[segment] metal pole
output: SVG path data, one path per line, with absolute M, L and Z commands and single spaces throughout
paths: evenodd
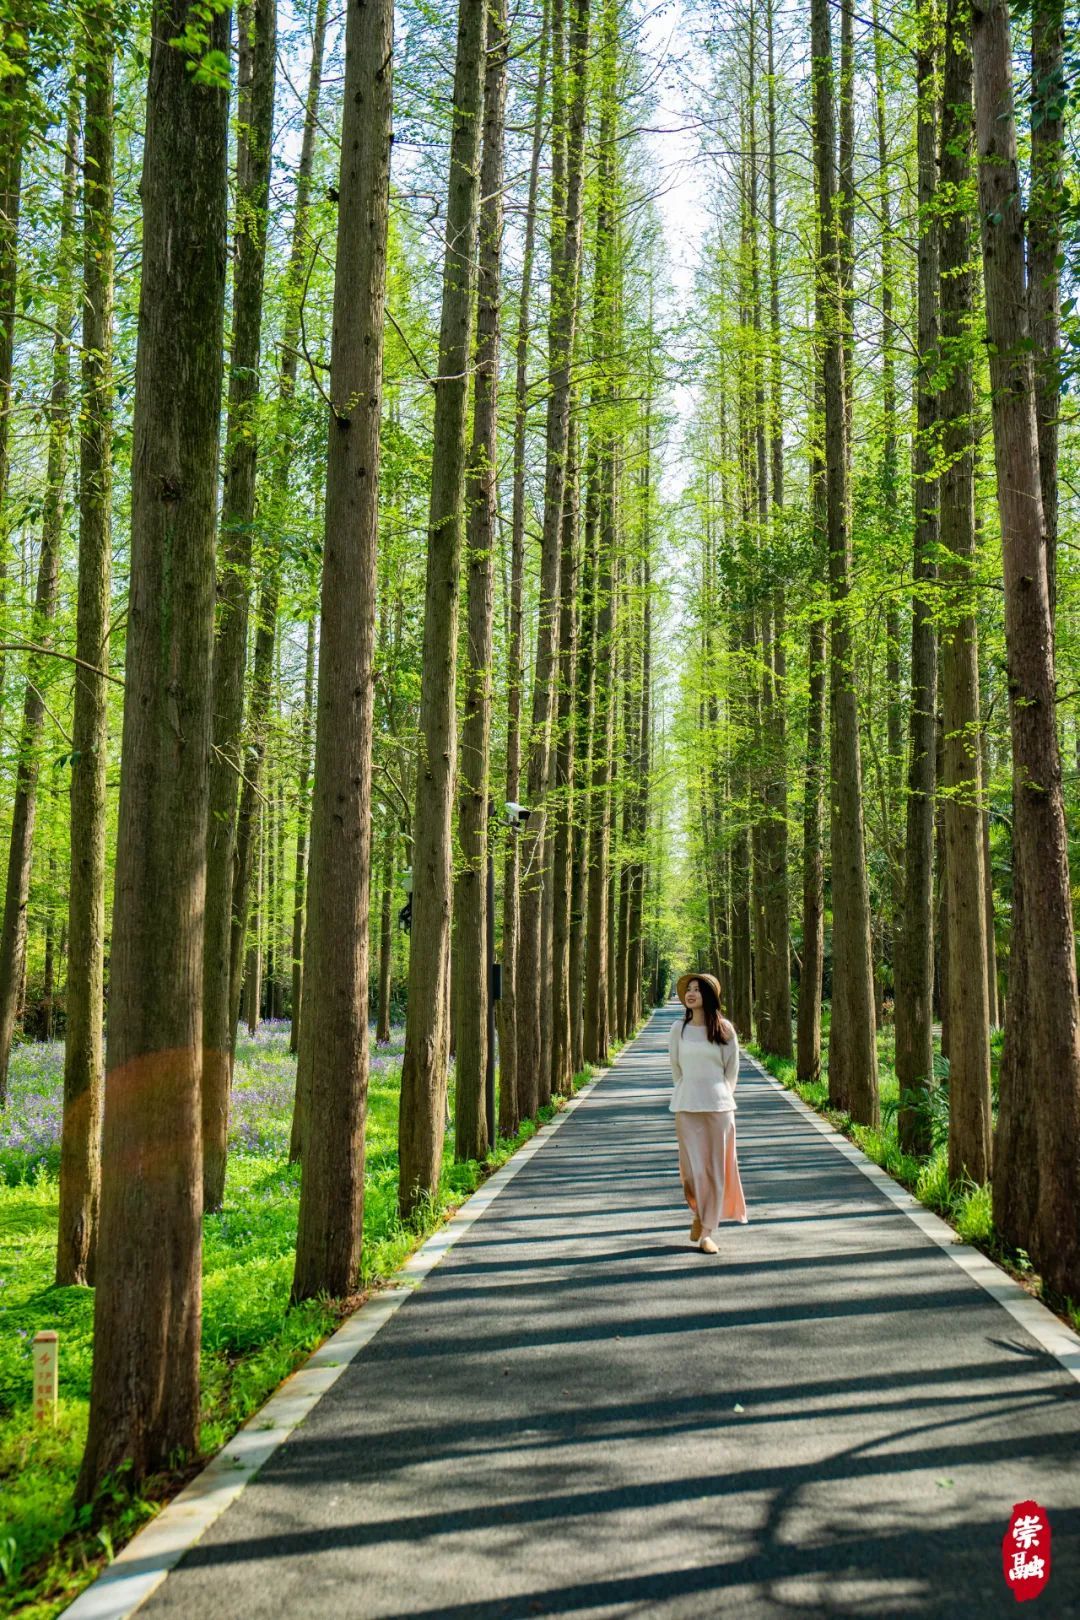
M 495 1031 L 496 967 L 494 959 L 494 932 L 495 916 L 494 893 L 494 857 L 492 839 L 492 807 L 489 806 L 487 841 L 486 945 L 488 960 L 487 987 L 487 1036 L 485 1082 L 487 1137 L 489 1150 L 494 1147 L 496 1136 L 495 1098 Z

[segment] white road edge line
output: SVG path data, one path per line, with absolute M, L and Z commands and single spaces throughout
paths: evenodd
M 260 1408 L 209 1463 L 146 1527 L 137 1533 L 112 1562 L 63 1612 L 65 1620 L 127 1620 L 161 1585 L 170 1571 L 239 1495 L 349 1365 L 380 1331 L 455 1243 L 490 1206 L 521 1168 L 538 1152 L 652 1023 L 652 1015 L 613 1061 L 580 1088 L 571 1099 L 471 1195 L 448 1220 L 419 1247 L 387 1284 L 356 1310 Z
M 1043 1304 L 1031 1297 L 1015 1279 L 961 1237 L 941 1218 L 926 1207 L 848 1139 L 832 1127 L 810 1105 L 767 1072 L 757 1060 L 744 1051 L 743 1055 L 761 1078 L 778 1091 L 795 1110 L 803 1115 L 844 1157 L 857 1166 L 872 1183 L 1024 1328 L 1027 1333 L 1076 1380 L 1080 1383 L 1080 1338 Z

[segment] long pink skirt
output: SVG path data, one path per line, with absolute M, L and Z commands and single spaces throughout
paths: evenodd
M 681 1177 L 686 1203 L 701 1223 L 703 1234 L 711 1233 L 723 1219 L 747 1222 L 746 1207 L 736 1155 L 735 1112 L 727 1110 L 720 1112 L 699 1112 L 677 1111 L 675 1115 Z

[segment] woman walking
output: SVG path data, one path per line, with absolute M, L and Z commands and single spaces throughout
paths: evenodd
M 675 1114 L 681 1177 L 687 1203 L 694 1216 L 689 1238 L 705 1253 L 718 1253 L 713 1234 L 721 1219 L 748 1221 L 736 1154 L 734 1093 L 738 1076 L 739 1050 L 734 1028 L 721 1014 L 719 981 L 708 973 L 684 974 L 677 983 L 677 993 L 687 1012 L 672 1024 L 669 1047 L 674 1088 L 669 1110 Z

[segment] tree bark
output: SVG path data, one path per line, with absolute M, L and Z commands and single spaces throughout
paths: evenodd
M 479 205 L 479 182 L 487 0 L 460 0 L 439 355 L 439 379 L 436 385 L 424 624 L 424 640 L 413 864 L 412 929 L 405 1046 L 399 1112 L 399 1207 L 403 1219 L 410 1219 L 423 1198 L 436 1196 L 445 1128 L 448 1032 L 447 1003 L 452 890 L 451 833 L 455 768 L 457 634 L 465 484 L 466 430 Z
M 999 513 L 1003 540 L 1006 649 L 1016 793 L 1015 848 L 1022 884 L 1028 962 L 1039 967 L 1027 975 L 1031 1016 L 1024 1056 L 1037 1100 L 1038 1188 L 1033 1224 L 1025 1246 L 1047 1285 L 1074 1298 L 1080 1293 L 1080 1233 L 1075 1216 L 1080 1203 L 1080 1045 L 1068 851 L 1055 714 L 1052 616 L 1040 466 L 1034 372 L 1031 358 L 1013 97 L 1009 13 L 1004 0 L 994 0 L 974 14 L 973 51 L 980 212 Z
M 613 820 L 621 821 L 616 882 L 618 897 L 618 924 L 614 986 L 614 1015 L 612 1024 L 618 1039 L 625 1042 L 628 1025 L 626 998 L 629 970 L 630 910 L 631 902 L 631 866 L 629 850 L 633 837 L 633 818 L 632 799 L 636 768 L 637 724 L 635 719 L 633 681 L 634 646 L 637 612 L 633 589 L 632 562 L 627 570 L 631 576 L 630 587 L 625 594 L 624 632 L 619 681 L 622 693 L 621 782 L 621 802 L 613 805 Z
M 18 282 L 18 257 L 23 155 L 29 128 L 31 79 L 28 71 L 29 49 L 28 30 L 19 21 L 14 9 L 0 31 L 0 44 L 12 70 L 0 82 L 0 613 L 5 610 L 7 589 L 8 543 L 5 509 L 10 471 L 10 427 L 12 408 L 12 381 Z M 0 651 L 0 720 L 3 714 L 5 654 Z
M 823 830 L 824 748 L 827 671 L 827 621 L 816 614 L 810 624 L 809 679 L 804 787 L 802 885 L 802 957 L 797 1018 L 796 1069 L 798 1080 L 810 1083 L 820 1078 L 821 1054 L 821 1016 L 824 955 L 824 867 Z M 811 504 L 816 534 L 817 550 L 823 571 L 826 563 L 827 515 L 824 454 L 815 441 L 811 470 Z M 816 385 L 816 437 L 824 424 L 821 381 Z
M 291 980 L 291 930 L 286 921 L 288 887 L 286 877 L 286 824 L 284 770 L 279 763 L 274 786 L 275 837 L 274 858 L 276 881 L 272 889 L 270 911 L 274 942 L 271 1017 L 277 1020 L 284 1019 Z
M 616 998 L 617 994 L 617 929 L 609 922 L 605 943 L 606 957 L 606 979 L 608 990 L 607 1024 L 610 1038 L 618 1039 Z M 614 860 L 609 860 L 608 896 L 607 913 L 609 920 L 616 918 L 618 894 L 617 868 Z M 607 831 L 609 850 L 614 834 L 615 808 L 609 787 L 609 795 L 607 817 Z M 611 754 L 612 764 L 609 782 L 614 778 L 614 746 Z
M 1060 117 L 1062 8 L 1053 0 L 1040 0 L 1032 16 L 1032 181 L 1029 208 L 1028 302 L 1036 363 L 1034 382 L 1051 642 L 1053 646 L 1056 581 L 1058 411 L 1060 322 L 1058 256 L 1060 231 L 1062 132 Z M 1019 782 L 1013 775 L 1013 894 L 1009 976 L 999 1088 L 999 1108 L 994 1147 L 995 1169 L 993 1192 L 995 1225 L 1015 1247 L 1025 1248 L 1036 1221 L 1041 1165 L 1037 1140 L 1040 1077 L 1028 1053 L 1032 1008 L 1023 876 L 1016 846 Z M 984 849 L 989 860 L 989 831 L 984 827 Z M 988 926 L 992 926 L 992 893 L 988 905 Z
M 736 829 L 731 845 L 731 970 L 730 1017 L 744 1043 L 752 1036 L 752 956 L 750 900 L 750 841 L 748 829 L 741 823 Z M 740 819 L 745 813 L 741 779 L 735 778 L 732 797 L 738 800 L 735 813 Z
M 596 437 L 595 457 L 590 442 L 590 459 L 595 472 L 597 553 L 593 610 L 596 622 L 588 826 L 583 1045 L 584 1061 L 599 1066 L 606 1062 L 611 1036 L 608 937 L 613 924 L 609 895 L 609 802 L 614 734 L 618 565 L 614 428 L 610 418 L 613 398 L 621 281 L 616 232 L 617 155 L 615 145 L 617 86 L 617 17 L 609 4 L 604 13 L 600 63 L 600 107 L 592 335 L 597 357 L 590 441 Z
M 303 960 L 310 808 L 310 780 L 312 761 L 314 687 L 315 673 L 315 626 L 313 615 L 307 624 L 303 710 L 301 718 L 297 805 L 297 824 L 291 945 L 291 1010 L 290 1051 L 296 1053 L 299 1049 L 299 1031 L 302 1012 Z
M 763 712 L 768 742 L 764 832 L 764 933 L 765 953 L 760 1001 L 764 1027 L 760 1035 L 767 1048 L 782 1057 L 792 1057 L 792 1021 L 790 959 L 790 924 L 787 875 L 788 853 L 785 592 L 782 579 L 771 584 L 770 636 L 764 665 Z M 768 248 L 770 347 L 769 442 L 771 500 L 769 522 L 774 546 L 779 547 L 783 524 L 784 492 L 783 404 L 781 357 L 782 334 L 780 302 L 775 84 L 774 3 L 769 0 L 766 9 L 767 68 Z
M 264 560 L 257 609 L 251 685 L 232 870 L 231 933 L 229 952 L 229 996 L 230 1065 L 238 1020 L 245 945 L 247 937 L 254 841 L 260 794 L 259 786 L 273 694 L 273 671 L 281 577 L 279 552 L 272 547 Z M 306 279 L 311 190 L 326 27 L 326 0 L 318 0 L 314 24 L 313 47 L 295 199 L 292 239 L 286 277 L 274 454 L 270 470 L 271 509 L 283 501 L 288 489 L 295 436 L 294 403 L 303 292 Z
M 50 1043 L 53 1039 L 54 1029 L 56 969 L 56 910 L 54 902 L 57 863 L 54 850 L 50 849 L 47 864 L 48 887 L 49 891 L 45 915 L 41 1023 L 43 1040 Z
M 983 855 L 984 907 L 984 935 L 986 947 L 986 977 L 988 1001 L 988 1016 L 991 1029 L 996 1029 L 1000 1024 L 994 893 L 991 855 L 989 801 L 990 779 L 989 748 L 987 738 L 987 727 L 984 722 L 980 736 L 980 762 L 982 797 L 981 827 L 980 831 Z
M 572 1094 L 574 1069 L 571 987 L 571 924 L 573 877 L 573 845 L 580 798 L 576 782 L 576 721 L 575 708 L 579 623 L 579 551 L 578 474 L 576 423 L 572 418 L 564 499 L 560 569 L 561 588 L 557 716 L 555 744 L 555 791 L 553 809 L 554 856 L 552 874 L 553 927 L 552 934 L 552 1000 L 550 1092 L 568 1096 Z
M 227 218 L 228 92 L 191 74 L 189 57 L 168 42 L 184 32 L 189 18 L 186 0 L 160 1 L 153 10 L 142 179 L 143 245 L 132 454 L 131 556 L 100 1210 L 89 1430 L 76 1492 L 78 1504 L 90 1502 L 105 1477 L 127 1461 L 126 1488 L 196 1449 L 199 1412 L 202 1175 L 200 1118 L 201 1018 L 217 485 Z M 207 23 L 211 49 L 227 52 L 229 19 L 222 11 Z
M 1051 631 L 1053 635 L 1057 596 L 1058 454 L 1061 383 L 1061 322 L 1060 289 L 1061 218 L 1065 200 L 1063 188 L 1065 83 L 1063 0 L 1037 0 L 1032 9 L 1031 164 L 1031 193 L 1028 209 L 1029 264 L 1028 293 L 1033 348 L 1036 410 Z
M 495 942 L 487 938 L 487 866 L 491 830 L 488 813 L 493 651 L 494 565 L 497 525 L 499 316 L 501 283 L 503 157 L 508 37 L 505 0 L 489 0 L 480 214 L 476 361 L 472 447 L 467 477 L 467 649 L 463 722 L 459 758 L 459 840 L 462 862 L 456 881 L 454 920 L 457 944 L 456 1002 L 455 1157 L 460 1161 L 483 1157 L 494 1140 L 494 1121 L 487 1120 L 485 1088 L 491 963 Z
M 925 1094 L 933 1085 L 933 939 L 932 889 L 936 767 L 937 641 L 931 602 L 939 532 L 933 435 L 939 414 L 932 371 L 937 359 L 938 247 L 933 207 L 936 186 L 935 45 L 932 4 L 923 7 L 916 64 L 919 227 L 917 287 L 918 352 L 916 378 L 916 432 L 913 446 L 914 530 L 911 690 L 903 902 L 896 946 L 895 979 L 895 1064 L 900 1090 L 899 1136 L 904 1152 L 924 1155 L 930 1148 L 928 1118 L 904 1096 Z
M 978 1185 L 989 1179 L 992 1123 L 979 744 L 980 722 L 977 630 L 970 581 L 976 550 L 974 471 L 974 397 L 970 332 L 974 300 L 971 149 L 973 129 L 969 0 L 947 0 L 939 182 L 946 205 L 940 214 L 941 356 L 947 376 L 940 402 L 942 459 L 940 540 L 947 557 L 940 572 L 947 592 L 941 639 L 947 911 L 945 945 L 949 959 L 949 1178 L 957 1183 L 966 1175 Z
M 524 1118 L 534 1116 L 546 1086 L 541 1011 L 545 961 L 543 948 L 544 848 L 547 831 L 546 802 L 553 770 L 552 727 L 557 669 L 563 500 L 566 481 L 572 362 L 575 339 L 579 264 L 581 248 L 584 141 L 588 76 L 589 0 L 571 0 L 566 68 L 562 70 L 561 17 L 564 0 L 554 0 L 552 16 L 553 144 L 551 288 L 548 341 L 549 379 L 543 526 L 539 604 L 527 781 L 531 816 L 521 836 L 520 914 L 516 985 L 517 1047 L 516 1065 L 520 1109 Z M 561 122 L 565 115 L 565 156 L 561 155 Z
M 391 141 L 393 0 L 371 0 L 347 13 L 330 398 L 308 906 L 304 953 L 304 1002 L 298 1057 L 298 1089 L 308 1100 L 302 1124 L 303 1164 L 292 1299 L 346 1296 L 356 1284 L 361 1255 L 364 1181 L 364 1135 L 369 1072 L 368 996 L 371 794 L 379 455 Z
M 258 805 L 251 825 L 252 855 L 255 871 L 255 889 L 252 921 L 253 925 L 244 963 L 245 1019 L 250 1036 L 254 1037 L 258 1026 L 262 1003 L 264 923 L 266 852 L 266 826 L 265 805 Z
M 522 606 L 524 561 L 526 486 L 525 443 L 527 409 L 531 295 L 543 122 L 548 35 L 548 4 L 544 1 L 535 99 L 516 348 L 513 454 L 512 545 L 508 663 L 508 703 L 506 757 L 506 791 L 508 804 L 517 804 L 520 790 L 521 758 L 520 712 L 522 688 L 524 684 Z M 516 1061 L 517 1045 L 516 990 L 519 925 L 519 836 L 515 822 L 507 839 L 503 885 L 503 965 L 499 1028 L 499 1133 L 505 1137 L 514 1136 L 520 1119 Z
M 613 685 L 615 662 L 615 552 L 614 469 L 612 448 L 606 443 L 599 459 L 598 544 L 596 600 L 596 661 L 589 814 L 588 878 L 583 1017 L 583 1049 L 585 1061 L 598 1066 L 606 1062 L 610 1042 L 607 938 L 609 930 L 608 872 L 609 859 L 608 808 L 614 718 Z
M 48 645 L 56 610 L 70 431 L 70 332 L 73 316 L 73 250 L 75 230 L 75 179 L 78 156 L 78 109 L 73 96 L 68 112 L 60 226 L 56 262 L 57 292 L 55 306 L 44 505 L 31 641 L 37 646 Z M 37 797 L 49 662 L 47 653 L 29 653 L 17 762 L 0 945 L 0 1107 L 7 1099 L 9 1063 L 26 968 L 27 918 L 37 805 Z
M 241 767 L 244 687 L 258 442 L 255 419 L 259 395 L 259 367 L 270 177 L 276 52 L 276 0 L 245 0 L 238 12 L 239 68 L 232 338 L 221 521 L 219 607 L 213 670 L 213 751 L 210 767 L 203 1006 L 204 1041 L 202 1087 L 204 1209 L 219 1210 L 224 1196 L 233 1038 L 230 1023 L 230 949 L 239 771 Z
M 814 142 L 821 224 L 821 249 L 817 281 L 817 319 L 822 333 L 829 585 L 833 614 L 830 659 L 830 739 L 833 954 L 832 1013 L 829 1042 L 830 1104 L 847 1110 L 858 1123 L 877 1125 L 879 1117 L 873 978 L 862 805 L 861 756 L 851 630 L 847 608 L 851 579 L 848 471 L 846 450 L 842 270 L 843 246 L 836 217 L 835 117 L 831 33 L 827 0 L 813 0 L 811 14 L 814 92 Z
M 383 837 L 382 885 L 380 927 L 380 949 L 376 1044 L 388 1044 L 390 1039 L 390 1023 L 393 947 L 393 904 L 395 861 L 397 842 L 397 830 L 389 817 Z
M 878 24 L 879 0 L 874 0 L 875 105 L 879 178 L 877 205 L 881 220 L 881 319 L 882 445 L 880 471 L 881 520 L 885 530 L 889 587 L 886 609 L 886 722 L 888 803 L 886 817 L 886 854 L 889 866 L 887 935 L 883 954 L 891 964 L 902 913 L 903 840 L 899 832 L 898 814 L 903 804 L 903 702 L 901 689 L 900 550 L 898 489 L 899 433 L 897 420 L 894 285 L 897 274 L 886 124 L 884 36 Z
M 580 613 L 576 711 L 577 727 L 575 770 L 578 788 L 574 821 L 574 861 L 570 967 L 573 1037 L 573 1070 L 576 1075 L 585 1065 L 584 1020 L 587 909 L 589 893 L 589 854 L 592 805 L 591 784 L 593 767 L 597 645 L 597 594 L 599 569 L 598 536 L 599 507 L 598 470 L 595 443 L 591 443 L 585 478 L 585 496 L 581 571 L 582 587 Z
M 632 1033 L 643 1015 L 644 943 L 643 920 L 647 866 L 646 845 L 648 822 L 650 768 L 652 588 L 652 435 L 653 390 L 651 346 L 648 354 L 644 430 L 644 459 L 641 478 L 642 527 L 641 536 L 641 592 L 640 692 L 637 715 L 638 724 L 636 773 L 633 785 L 634 801 L 633 827 L 636 843 L 633 862 L 629 928 L 630 950 L 625 1018 L 628 1033 Z M 653 341 L 653 312 L 650 292 L 649 343 Z
M 606 1062 L 610 1040 L 607 939 L 610 927 L 608 888 L 609 854 L 609 829 L 608 810 L 614 718 L 613 685 L 615 662 L 615 604 L 616 576 L 613 454 L 605 445 L 598 468 L 598 550 L 596 596 L 596 660 L 589 811 L 585 977 L 583 1008 L 583 1053 L 586 1062 L 599 1066 Z
M 550 1104 L 552 1093 L 551 1058 L 553 1009 L 554 896 L 553 883 L 555 840 L 553 818 L 548 824 L 543 847 L 540 964 L 540 1037 L 537 1104 L 541 1108 Z M 549 762 L 549 790 L 554 777 L 555 757 L 553 737 Z

